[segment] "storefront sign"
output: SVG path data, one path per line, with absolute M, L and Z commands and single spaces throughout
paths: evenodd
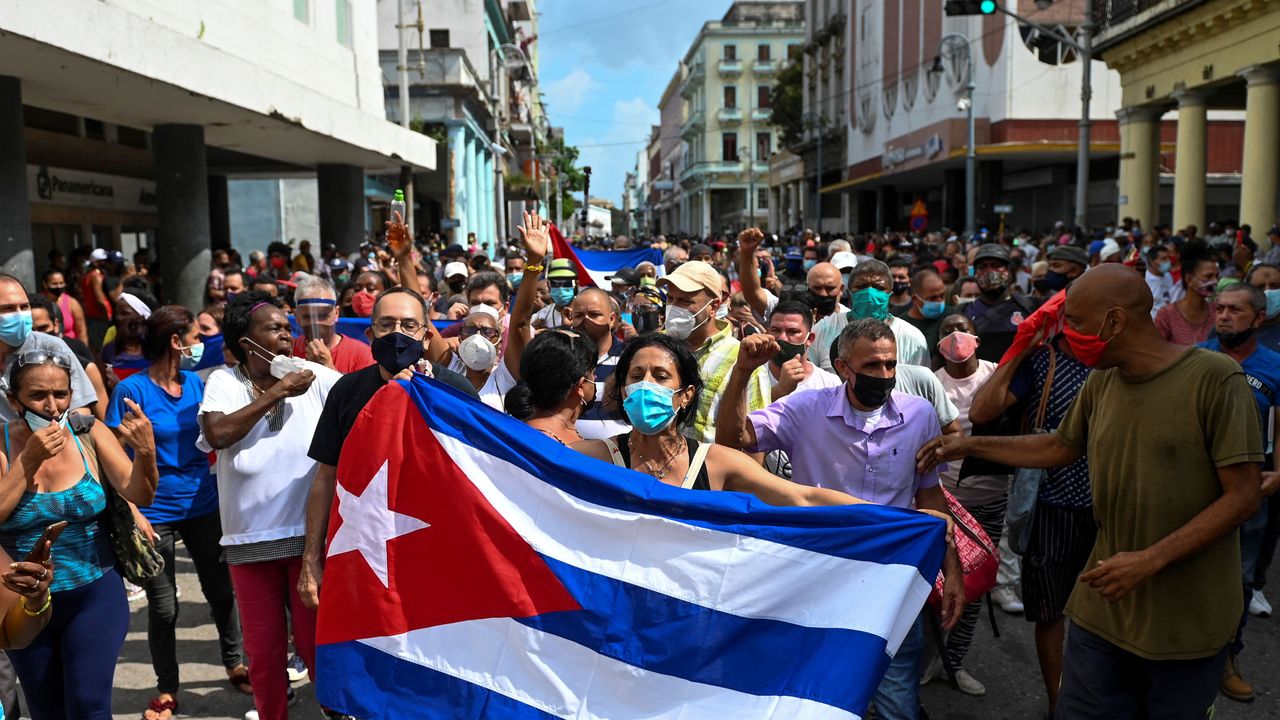
M 895 168 L 906 163 L 924 158 L 931 159 L 937 156 L 942 150 L 942 139 L 937 133 L 929 136 L 923 144 L 912 146 L 898 147 L 886 146 L 882 156 L 883 167 L 888 168 Z
M 157 209 L 156 188 L 154 181 L 136 178 L 88 172 L 40 165 L 28 165 L 28 185 L 30 200 L 36 202 L 127 211 L 155 213 Z

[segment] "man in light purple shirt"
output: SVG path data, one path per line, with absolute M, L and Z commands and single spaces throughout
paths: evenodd
M 841 387 L 799 391 L 747 416 L 745 394 L 750 373 L 781 350 L 773 336 L 761 333 L 743 339 L 733 371 L 727 381 L 717 422 L 717 442 L 751 452 L 784 451 L 791 457 L 793 482 L 838 489 L 868 501 L 903 508 L 915 507 L 949 513 L 936 468 L 918 475 L 914 458 L 921 446 L 942 433 L 933 405 L 921 398 L 896 392 L 897 346 L 892 329 L 881 320 L 852 320 L 840 334 L 835 369 L 845 382 Z M 881 720 L 915 720 L 919 708 L 918 692 L 924 640 L 922 621 L 919 617 L 890 664 L 873 700 Z M 943 627 L 948 630 L 960 616 L 965 600 L 962 569 L 954 550 L 948 549 L 944 564 Z

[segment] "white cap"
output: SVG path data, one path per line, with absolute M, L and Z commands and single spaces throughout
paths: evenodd
M 465 277 L 469 276 L 469 268 L 465 263 L 456 261 L 446 264 L 444 271 L 444 277 L 447 278 L 459 275 Z
M 857 256 L 851 252 L 845 251 L 834 253 L 830 261 L 838 270 L 842 270 L 855 267 L 858 263 Z
M 91 252 L 90 259 L 93 261 L 100 261 L 108 259 L 108 252 L 102 248 L 96 248 Z
M 1104 261 L 1111 257 L 1120 253 L 1121 249 L 1114 239 L 1106 239 L 1099 251 L 1099 258 Z

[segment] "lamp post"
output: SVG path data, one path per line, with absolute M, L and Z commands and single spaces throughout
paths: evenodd
M 804 114 L 802 118 L 804 126 L 811 131 L 817 130 L 816 147 L 816 160 L 817 164 L 815 182 L 815 210 L 817 218 L 816 230 L 820 234 L 822 230 L 822 199 L 821 190 L 823 171 L 823 137 L 825 133 L 825 116 L 811 111 Z
M 965 162 L 965 234 L 971 239 L 976 231 L 976 147 L 974 109 L 974 98 L 975 86 L 973 54 L 969 38 L 961 33 L 949 33 L 940 40 L 939 53 L 930 72 L 941 72 L 943 68 L 942 63 L 942 56 L 947 50 L 948 46 L 963 47 L 967 79 L 966 88 L 967 96 L 960 99 L 958 107 L 967 112 L 967 148 Z

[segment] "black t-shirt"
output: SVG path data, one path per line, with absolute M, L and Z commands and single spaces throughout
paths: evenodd
M 376 392 L 386 384 L 381 375 L 379 366 L 375 364 L 343 376 L 330 389 L 323 411 L 318 421 L 308 456 L 319 463 L 336 466 L 345 440 L 358 416 Z M 465 377 L 442 366 L 432 362 L 432 375 L 438 380 L 478 400 L 478 393 Z
M 989 304 L 982 298 L 962 306 L 961 312 L 974 322 L 981 342 L 976 354 L 979 359 L 998 362 L 1011 345 L 1015 337 L 1018 325 L 1038 307 L 1041 302 L 1020 293 L 1014 293 L 1007 299 L 993 305 Z
M 93 359 L 89 349 L 84 343 L 77 339 L 61 337 L 63 341 L 68 347 L 84 369 L 87 369 L 89 365 L 93 363 Z
M 893 313 L 899 318 L 920 330 L 925 337 L 926 344 L 930 352 L 933 370 L 941 367 L 943 362 L 937 347 L 939 339 L 939 327 L 943 318 L 954 311 L 949 306 L 936 318 L 928 318 L 918 319 L 911 316 L 905 311 L 901 314 Z M 911 306 L 905 307 L 908 312 Z

